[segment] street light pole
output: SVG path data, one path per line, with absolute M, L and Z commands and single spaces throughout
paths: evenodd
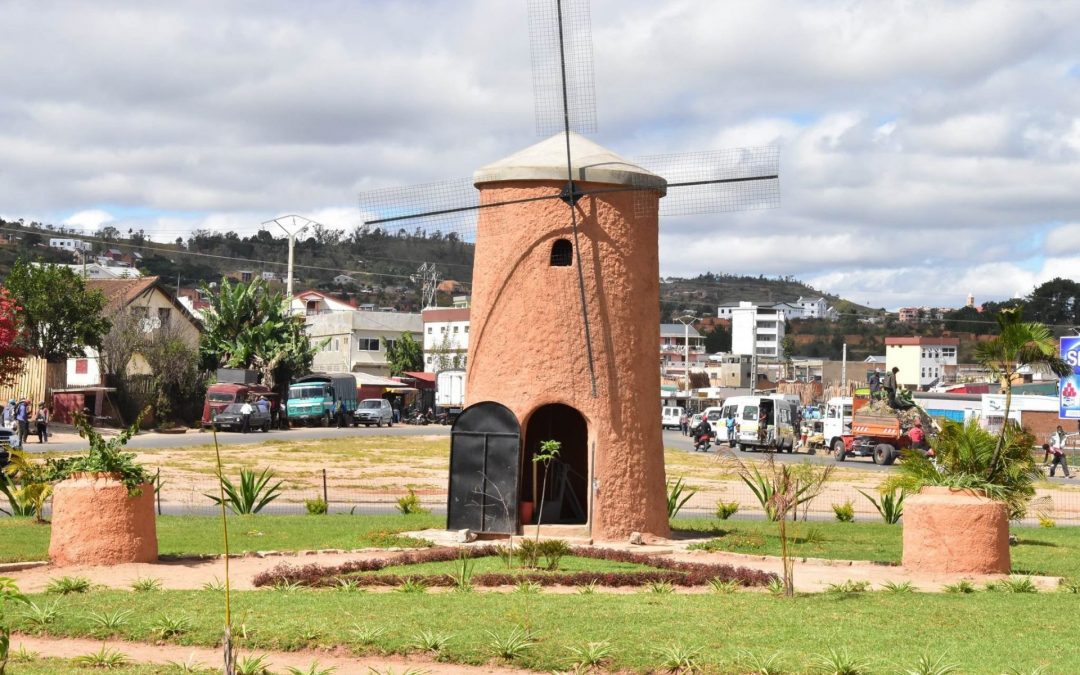
M 686 314 L 676 318 L 676 321 L 684 325 L 684 364 L 687 404 L 689 404 L 690 392 L 690 375 L 689 352 L 689 328 L 690 324 L 696 321 L 697 317 L 691 314 Z
M 286 295 L 289 306 L 288 314 L 291 313 L 293 294 L 294 247 L 296 237 L 310 226 L 319 225 L 314 221 L 297 215 L 290 214 L 261 223 L 265 225 L 272 223 L 277 224 L 286 234 L 288 238 L 288 256 L 286 290 Z

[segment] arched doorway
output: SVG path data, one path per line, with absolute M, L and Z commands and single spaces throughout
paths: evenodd
M 588 520 L 588 493 L 589 473 L 588 426 L 584 417 L 574 408 L 561 404 L 550 404 L 539 407 L 528 419 L 523 446 L 519 487 L 520 501 L 534 503 L 534 512 L 530 524 L 536 524 L 538 516 L 543 518 L 541 524 L 586 524 Z M 545 440 L 556 440 L 562 443 L 559 457 L 550 463 L 541 516 L 539 495 L 544 489 L 544 467 L 532 461 L 541 444 Z

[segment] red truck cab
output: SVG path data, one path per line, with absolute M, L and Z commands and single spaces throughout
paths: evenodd
M 233 383 L 215 383 L 208 388 L 204 403 L 204 408 L 201 421 L 203 426 L 209 426 L 213 418 L 229 404 L 252 400 L 260 396 L 265 396 L 270 401 L 272 416 L 277 406 L 277 396 L 264 386 Z

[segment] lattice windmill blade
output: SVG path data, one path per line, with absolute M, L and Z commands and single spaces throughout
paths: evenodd
M 568 130 L 583 134 L 595 133 L 597 125 L 590 8 L 589 0 L 528 0 L 529 28 L 537 135 L 545 137 Z
M 772 208 L 780 206 L 779 175 L 779 149 L 774 146 L 765 146 L 635 157 L 636 164 L 666 179 L 668 183 L 668 194 L 660 203 L 660 216 L 675 216 Z M 637 199 L 636 206 L 639 210 L 646 207 L 646 199 Z

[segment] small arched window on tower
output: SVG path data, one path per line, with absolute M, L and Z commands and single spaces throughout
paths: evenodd
M 573 251 L 571 242 L 566 239 L 557 239 L 552 246 L 550 256 L 550 266 L 571 266 L 573 258 Z

